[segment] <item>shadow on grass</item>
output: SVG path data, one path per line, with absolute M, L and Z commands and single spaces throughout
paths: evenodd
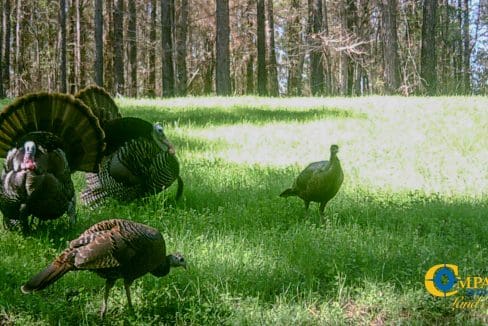
M 143 308 L 150 316 L 167 306 L 168 315 L 161 315 L 163 320 L 169 322 L 169 316 L 179 315 L 184 322 L 191 323 L 191 316 L 203 312 L 196 308 L 200 302 L 209 302 L 207 313 L 227 318 L 240 306 L 240 299 L 255 298 L 263 305 L 275 305 L 278 298 L 285 297 L 294 302 L 314 301 L 327 302 L 336 300 L 337 293 L 344 287 L 359 297 L 379 294 L 362 292 L 365 282 L 377 284 L 381 295 L 381 284 L 394 286 L 390 297 L 384 298 L 385 302 L 399 298 L 407 292 L 416 292 L 407 304 L 416 307 L 416 314 L 427 320 L 436 320 L 435 309 L 440 312 L 444 320 L 471 319 L 470 314 L 445 308 L 445 303 L 430 301 L 428 295 L 417 294 L 423 287 L 423 278 L 428 268 L 439 263 L 447 262 L 459 265 L 463 275 L 485 275 L 487 262 L 484 245 L 487 226 L 481 224 L 488 205 L 487 201 L 452 200 L 436 195 L 427 195 L 417 192 L 401 194 L 381 193 L 344 189 L 327 208 L 325 218 L 320 218 L 314 205 L 306 217 L 301 200 L 277 198 L 281 184 L 276 178 L 287 174 L 287 170 L 274 170 L 261 180 L 268 188 L 256 184 L 238 185 L 229 192 L 222 188 L 210 188 L 211 184 L 200 184 L 198 189 L 209 189 L 193 195 L 194 188 L 188 190 L 185 210 L 196 210 L 198 214 L 174 220 L 171 224 L 181 224 L 182 229 L 175 232 L 173 236 L 188 234 L 203 236 L 204 240 L 195 240 L 187 247 L 206 248 L 192 257 L 192 273 L 179 273 L 171 283 L 173 288 L 183 292 L 169 295 L 173 300 L 160 296 Z M 223 243 L 223 250 L 212 251 L 213 246 L 207 243 Z M 371 301 L 371 309 L 378 309 L 379 301 Z M 225 242 L 226 235 L 232 235 L 236 241 Z M 190 201 L 194 195 L 208 200 Z M 243 199 L 233 196 L 237 191 Z M 236 261 L 226 256 L 237 256 Z M 185 298 L 175 303 L 177 297 Z M 240 238 L 245 239 L 243 248 Z M 313 298 L 306 297 L 313 292 Z M 154 293 L 148 286 L 148 292 Z
M 231 146 L 226 143 L 226 140 L 216 140 L 204 139 L 196 137 L 191 137 L 187 135 L 181 135 L 176 134 L 172 135 L 170 140 L 176 149 L 176 155 L 178 158 L 179 152 L 184 151 L 207 153 L 214 151 L 217 149 L 221 149 Z
M 342 109 L 328 108 L 300 110 L 278 109 L 261 109 L 249 107 L 242 107 L 238 106 L 231 109 L 221 109 L 217 108 L 213 109 L 196 108 L 181 110 L 170 110 L 164 111 L 164 109 L 145 108 L 125 109 L 124 116 L 137 116 L 150 121 L 163 121 L 167 123 L 177 123 L 181 125 L 187 125 L 204 126 L 210 124 L 216 125 L 231 124 L 246 122 L 259 125 L 271 122 L 292 121 L 302 122 L 323 119 L 344 119 L 348 118 L 359 119 L 367 119 L 367 114 Z
M 241 284 L 248 284 L 244 291 L 254 296 L 267 289 L 272 299 L 276 291 L 282 291 L 280 285 L 288 279 L 296 286 L 312 286 L 315 292 L 334 285 L 337 274 L 347 275 L 345 285 L 358 285 L 362 280 L 369 279 L 391 282 L 399 288 L 421 279 L 428 268 L 437 263 L 454 262 L 473 275 L 481 275 L 488 263 L 487 258 L 483 256 L 487 249 L 485 244 L 488 225 L 483 222 L 485 213 L 488 209 L 488 201 L 484 200 L 446 198 L 437 194 L 430 195 L 419 192 L 391 193 L 387 192 L 377 193 L 363 189 L 351 189 L 344 185 L 337 196 L 327 205 L 325 218 L 318 215 L 318 204 L 313 203 L 306 214 L 303 201 L 295 196 L 287 199 L 278 197 L 279 193 L 293 183 L 294 173 L 289 169 L 262 168 L 253 166 L 246 169 L 233 168 L 245 177 L 212 182 L 212 175 L 201 175 L 193 174 L 187 184 L 184 203 L 180 207 L 197 213 L 181 224 L 196 234 L 237 234 L 247 240 L 250 246 L 265 247 L 264 254 L 278 255 L 274 259 L 287 266 L 290 271 L 279 268 L 262 282 L 263 275 L 254 271 L 230 270 L 229 280 L 237 280 Z M 467 252 L 471 253 L 469 258 L 465 257 Z M 279 275 L 287 275 L 284 279 Z
M 327 207 L 325 219 L 318 216 L 317 205 L 312 205 L 307 217 L 301 200 L 297 198 L 282 199 L 278 194 L 292 183 L 296 170 L 265 167 L 230 165 L 224 168 L 236 172 L 229 176 L 224 173 L 208 174 L 211 169 L 219 171 L 219 167 L 209 165 L 208 169 L 195 166 L 187 176 L 183 202 L 177 204 L 177 208 L 166 211 L 163 220 L 156 220 L 161 199 L 154 195 L 137 211 L 137 205 L 113 205 L 91 215 L 90 219 L 115 217 L 136 218 L 140 221 L 147 219 L 165 235 L 170 249 L 182 240 L 190 267 L 188 272 L 178 270 L 163 279 L 146 276 L 133 286 L 142 288 L 141 302 L 135 304 L 136 321 L 174 323 L 176 318 L 183 323 L 221 323 L 231 317 L 242 298 L 255 298 L 261 303 L 272 306 L 278 298 L 301 302 L 311 292 L 315 299 L 325 302 L 334 301 L 341 285 L 353 289 L 360 289 L 366 280 L 380 284 L 385 283 L 395 285 L 395 294 L 401 295 L 405 289 L 413 291 L 422 287 L 422 279 L 427 269 L 435 264 L 446 262 L 458 264 L 464 275 L 485 275 L 481 272 L 488 265 L 485 244 L 488 227 L 484 220 L 488 205 L 487 201 L 457 200 L 418 192 L 402 193 L 382 193 L 359 189 L 352 189 L 345 185 Z M 54 322 L 65 305 L 73 322 L 77 313 L 63 298 L 56 301 L 56 309 L 51 311 L 45 297 L 51 298 L 66 291 L 59 285 L 43 294 L 29 296 L 25 304 L 18 289 L 21 278 L 7 266 L 0 266 L 0 272 L 14 276 L 5 286 L 17 292 L 8 296 L 18 305 L 13 309 L 17 313 L 32 316 L 41 310 L 43 318 Z M 88 226 L 86 220 L 76 226 L 76 230 L 63 233 L 63 223 L 59 221 L 59 230 L 39 229 L 41 237 L 63 236 L 71 240 Z M 111 300 L 109 307 L 110 320 L 131 320 L 125 311 L 125 298 L 122 294 L 124 306 Z M 79 306 L 85 308 L 94 300 L 97 307 L 101 299 L 101 288 L 89 285 L 94 295 L 79 295 Z M 428 314 L 432 303 L 427 301 L 416 304 Z M 98 320 L 93 308 L 88 319 L 91 323 Z M 76 289 L 76 281 L 67 279 L 68 286 Z M 449 312 L 448 320 L 455 320 L 455 312 Z M 124 311 L 119 317 L 116 311 Z M 338 276 L 344 277 L 343 284 Z
M 27 239 L 34 239 L 43 243 L 49 243 L 55 248 L 60 248 L 64 249 L 67 245 L 67 241 L 73 240 L 81 234 L 88 226 L 83 221 L 79 221 L 79 219 L 75 225 L 69 225 L 67 214 L 56 219 L 48 220 L 41 220 L 31 216 L 29 217 L 30 225 L 28 231 L 23 232 L 18 228 L 4 231 Z

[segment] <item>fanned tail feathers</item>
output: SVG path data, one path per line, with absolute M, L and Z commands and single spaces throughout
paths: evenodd
M 19 98 L 11 104 L 5 107 L 0 115 L 0 156 L 4 157 L 11 148 L 22 146 L 25 141 L 30 140 L 41 142 L 43 146 L 54 148 L 59 147 L 65 152 L 71 171 L 77 170 L 82 171 L 96 171 L 105 145 L 104 140 L 104 133 L 96 117 L 88 107 L 71 95 L 63 94 L 33 93 Z
M 98 86 L 93 85 L 85 88 L 77 93 L 75 97 L 80 100 L 86 105 L 90 108 L 100 121 L 101 125 L 104 126 L 106 122 L 121 117 L 119 109 L 110 95 L 102 88 Z

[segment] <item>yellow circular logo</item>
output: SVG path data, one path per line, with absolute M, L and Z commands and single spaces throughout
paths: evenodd
M 434 296 L 441 297 L 447 297 L 456 294 L 459 290 L 454 289 L 456 284 L 458 280 L 458 266 L 451 264 L 438 264 L 430 268 L 425 275 L 425 286 L 428 292 Z

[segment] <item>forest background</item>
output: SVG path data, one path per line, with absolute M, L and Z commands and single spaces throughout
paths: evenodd
M 307 0 L 272 1 L 268 0 L 218 1 L 164 0 L 158 1 L 127 0 L 93 1 L 81 0 L 37 1 L 1 0 L 0 5 L 0 97 L 13 97 L 37 90 L 75 92 L 92 83 L 104 86 L 110 93 L 133 97 L 204 95 L 210 94 L 225 95 L 256 94 L 274 96 L 357 96 L 375 94 L 403 94 L 453 95 L 488 94 L 488 2 L 484 0 Z

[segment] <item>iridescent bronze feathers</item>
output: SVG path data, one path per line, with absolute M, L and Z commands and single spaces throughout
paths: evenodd
M 75 171 L 96 171 L 104 150 L 104 133 L 96 117 L 89 108 L 80 101 L 69 95 L 59 94 L 36 93 L 21 97 L 4 108 L 0 116 L 0 155 L 6 157 L 1 177 L 0 204 L 4 224 L 8 229 L 20 224 L 23 230 L 28 229 L 28 217 L 32 215 L 42 220 L 58 218 L 66 212 L 70 217 L 70 221 L 74 222 L 76 214 L 74 188 L 70 174 Z
M 81 195 L 81 201 L 88 206 L 96 206 L 108 198 L 114 198 L 120 201 L 126 202 L 163 191 L 169 187 L 177 180 L 178 186 L 176 194 L 176 200 L 181 197 L 183 190 L 183 182 L 180 176 L 179 163 L 175 155 L 175 149 L 166 136 L 162 125 L 158 123 L 152 124 L 142 119 L 133 117 L 126 117 L 120 118 L 120 113 L 114 102 L 107 93 L 98 87 L 90 87 L 75 95 L 89 105 L 99 118 L 106 134 L 106 149 L 97 173 L 86 173 L 86 186 Z
M 106 280 L 104 298 L 100 312 L 102 316 L 105 314 L 109 292 L 117 279 L 123 278 L 129 307 L 132 308 L 130 292 L 130 286 L 134 280 L 148 273 L 158 277 L 166 276 L 172 267 L 186 267 L 186 261 L 180 253 L 166 255 L 165 241 L 159 231 L 146 225 L 122 219 L 112 219 L 97 223 L 85 231 L 77 238 L 71 241 L 68 248 L 64 251 L 46 268 L 34 276 L 20 288 L 24 294 L 41 290 L 53 283 L 69 271 L 82 270 L 91 270 Z

